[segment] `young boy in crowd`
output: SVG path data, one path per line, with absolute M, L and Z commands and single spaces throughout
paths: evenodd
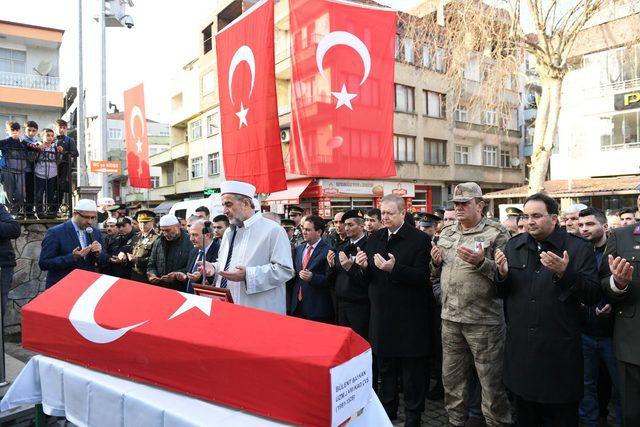
M 58 209 L 58 190 L 57 186 L 58 168 L 56 161 L 56 150 L 54 131 L 45 127 L 42 132 L 42 144 L 35 165 L 36 193 L 36 208 L 39 218 L 46 216 L 55 216 Z
M 7 203 L 10 213 L 15 215 L 20 213 L 20 209 L 24 202 L 24 176 L 26 165 L 25 154 L 26 148 L 22 141 L 23 137 L 20 135 L 21 127 L 18 122 L 9 121 L 7 124 L 7 131 L 9 137 L 0 141 L 0 149 L 7 165 L 2 169 L 4 188 L 7 198 Z
M 24 124 L 25 132 L 23 142 L 27 149 L 26 155 L 25 182 L 25 198 L 26 202 L 25 207 L 25 214 L 29 217 L 33 216 L 35 192 L 35 186 L 34 163 L 37 156 L 37 151 L 39 151 L 37 138 L 38 128 L 38 124 L 34 121 L 29 121 Z

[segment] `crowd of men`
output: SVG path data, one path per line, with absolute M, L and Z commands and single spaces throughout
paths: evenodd
M 75 140 L 67 135 L 67 121 L 59 119 L 52 128 L 39 129 L 38 122 L 28 121 L 22 125 L 12 120 L 6 123 L 7 138 L 0 140 L 0 177 L 6 197 L 6 204 L 11 214 L 20 218 L 53 218 L 57 217 L 59 206 L 65 202 L 65 196 L 71 192 L 70 172 L 78 155 Z
M 222 185 L 223 214 L 212 219 L 204 206 L 182 224 L 173 214 L 156 219 L 152 211 L 138 211 L 134 217 L 106 218 L 102 232 L 90 228 L 98 218 L 95 202 L 82 199 L 75 207 L 73 219 L 46 232 L 39 267 L 48 271 L 47 286 L 53 285 L 75 267 L 95 270 L 189 293 L 202 282 L 231 290 L 235 303 L 315 321 L 350 327 L 371 344 L 374 355 L 374 387 L 390 419 L 397 421 L 402 390 L 405 426 L 420 426 L 426 398 L 438 399 L 443 396 L 450 426 L 487 425 L 557 426 L 599 425 L 611 402 L 618 425 L 640 426 L 640 316 L 639 268 L 640 256 L 640 218 L 636 208 L 619 211 L 620 226 L 610 226 L 608 217 L 598 208 L 575 204 L 561 213 L 556 201 L 542 193 L 529 196 L 521 209 L 510 209 L 504 225 L 489 217 L 481 188 L 473 182 L 457 185 L 448 210 L 414 216 L 406 212 L 404 199 L 394 195 L 383 196 L 378 209 L 338 212 L 329 226 L 325 220 L 296 206 L 289 208 L 289 219 L 272 213 L 259 214 L 253 203 L 255 188 L 249 184 L 228 181 Z M 430 379 L 436 384 L 429 392 Z

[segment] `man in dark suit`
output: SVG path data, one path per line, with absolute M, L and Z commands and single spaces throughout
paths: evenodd
M 507 326 L 503 376 L 505 385 L 515 396 L 518 426 L 578 426 L 578 404 L 583 395 L 583 362 L 580 323 L 580 306 L 597 304 L 603 297 L 599 285 L 593 246 L 577 234 L 565 232 L 559 225 L 557 202 L 548 196 L 538 193 L 528 197 L 524 204 L 523 218 L 529 231 L 509 239 L 504 251 L 495 249 L 495 261 L 498 268 L 495 284 L 498 295 L 505 298 Z
M 89 271 L 95 271 L 98 264 L 103 265 L 106 261 L 107 255 L 102 249 L 103 240 L 98 227 L 92 227 L 97 217 L 97 206 L 93 200 L 81 199 L 75 207 L 72 219 L 49 229 L 46 233 L 43 242 L 39 262 L 40 270 L 47 271 L 46 288 L 51 287 L 73 270 L 78 268 Z M 87 228 L 92 228 L 92 233 L 87 233 Z
M 305 242 L 297 246 L 294 255 L 294 267 L 295 271 L 294 282 L 291 295 L 291 314 L 296 317 L 328 323 L 333 323 L 334 315 L 329 283 L 327 279 L 327 254 L 330 247 L 321 238 L 326 226 L 324 220 L 318 216 L 312 215 L 306 218 L 302 225 L 302 232 Z
M 404 199 L 394 195 L 387 195 L 381 199 L 382 220 L 384 227 L 368 238 L 366 251 L 357 250 L 356 262 L 364 271 L 369 281 L 369 296 L 371 305 L 370 332 L 369 338 L 378 364 L 381 381 L 379 397 L 390 420 L 396 420 L 399 401 L 397 377 L 402 371 L 405 409 L 405 427 L 420 426 L 421 414 L 424 410 L 425 392 L 425 358 L 429 353 L 429 332 L 432 315 L 428 292 L 431 292 L 429 279 L 430 237 L 405 222 Z
M 180 275 L 179 280 L 186 282 L 186 292 L 193 293 L 193 284 L 202 284 L 202 274 L 199 263 L 205 258 L 206 261 L 212 263 L 218 260 L 219 243 L 214 240 L 214 235 L 211 228 L 211 222 L 204 220 L 198 220 L 191 225 L 189 232 L 189 238 L 194 247 L 188 258 L 185 276 Z M 212 284 L 214 280 L 214 276 L 206 277 L 207 284 Z
M 624 426 L 640 426 L 640 224 L 613 229 L 607 243 L 605 253 L 607 261 L 603 263 L 603 278 L 601 284 L 606 295 L 614 304 L 615 319 L 614 326 L 614 347 L 618 365 L 623 422 Z

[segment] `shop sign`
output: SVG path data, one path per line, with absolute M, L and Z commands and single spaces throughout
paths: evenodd
M 413 183 L 401 182 L 386 182 L 386 180 L 383 184 L 383 190 L 385 195 L 389 194 L 393 194 L 397 195 L 401 197 L 415 197 L 415 186 Z
M 614 97 L 614 107 L 617 111 L 621 110 L 625 110 L 637 108 L 640 108 L 640 91 L 635 91 L 622 94 L 616 94 Z
M 388 194 L 395 194 L 401 197 L 415 197 L 415 185 L 412 183 L 404 182 L 382 181 L 354 180 L 345 180 L 323 179 L 320 182 L 322 188 L 322 192 L 325 197 L 350 196 L 354 197 L 361 196 L 366 196 L 381 197 Z

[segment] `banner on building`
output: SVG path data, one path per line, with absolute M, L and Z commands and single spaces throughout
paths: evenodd
M 138 188 L 151 188 L 147 126 L 144 98 L 144 89 L 143 84 L 140 84 L 124 92 L 124 102 L 125 132 L 127 167 L 127 171 L 131 187 Z

